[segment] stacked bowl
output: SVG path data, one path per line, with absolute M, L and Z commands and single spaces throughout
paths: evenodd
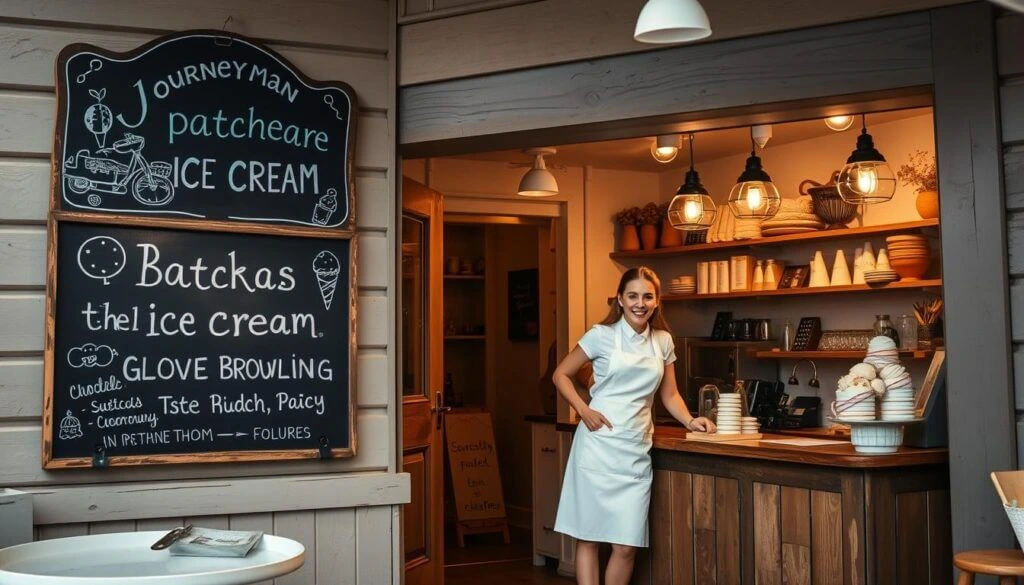
M 824 229 L 827 225 L 814 213 L 812 199 L 801 197 L 799 198 L 783 198 L 778 212 L 772 218 L 761 221 L 761 235 L 766 237 L 773 236 L 811 232 Z
M 930 263 L 930 251 L 927 237 L 916 235 L 894 235 L 886 238 L 890 263 L 893 269 L 898 273 L 903 281 L 918 280 L 923 277 Z
M 760 429 L 760 424 L 756 417 L 748 416 L 740 418 L 741 426 L 741 434 L 757 434 Z
M 669 286 L 669 292 L 672 294 L 694 294 L 696 291 L 696 281 L 695 276 L 686 275 L 675 278 L 672 279 Z
M 741 430 L 742 404 L 741 395 L 738 393 L 724 393 L 719 396 L 717 417 L 716 424 L 718 434 L 729 435 L 740 434 Z

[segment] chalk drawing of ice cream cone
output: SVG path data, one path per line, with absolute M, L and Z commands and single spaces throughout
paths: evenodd
M 312 217 L 312 221 L 319 225 L 327 225 L 330 218 L 336 210 L 338 205 L 337 198 L 337 192 L 334 188 L 330 188 L 325 195 L 320 198 L 314 209 Z
M 337 257 L 329 251 L 323 250 L 314 259 L 312 267 L 316 276 L 325 308 L 329 310 L 336 290 L 340 272 L 340 263 Z

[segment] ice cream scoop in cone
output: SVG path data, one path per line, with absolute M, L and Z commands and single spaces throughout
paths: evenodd
M 325 250 L 319 253 L 314 259 L 312 268 L 317 278 L 318 284 L 325 308 L 329 310 L 335 293 L 340 272 L 340 262 L 334 254 Z

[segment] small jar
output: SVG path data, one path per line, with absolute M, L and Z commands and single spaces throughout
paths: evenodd
M 889 337 L 893 340 L 897 347 L 900 347 L 900 340 L 899 335 L 892 323 L 888 314 L 876 315 L 876 320 L 873 327 L 873 331 L 876 336 L 880 336 L 880 335 Z
M 918 324 L 916 318 L 905 314 L 900 316 L 897 329 L 900 341 L 900 349 L 913 351 L 917 349 L 918 342 L 917 338 L 918 334 Z
M 793 346 L 794 332 L 793 326 L 791 322 L 787 320 L 784 325 L 782 335 L 782 344 L 781 349 L 784 351 L 791 351 Z

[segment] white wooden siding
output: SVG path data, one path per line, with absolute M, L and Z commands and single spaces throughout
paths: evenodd
M 409 500 L 407 475 L 397 474 L 394 335 L 395 161 L 395 3 L 391 0 L 157 0 L 140 3 L 124 0 L 7 0 L 0 5 L 0 137 L 0 484 L 34 492 L 36 536 L 41 539 L 107 532 L 165 530 L 188 521 L 204 526 L 260 530 L 293 538 L 307 546 L 307 562 L 301 570 L 275 581 L 280 584 L 399 583 L 402 564 L 396 549 L 397 504 Z M 227 30 L 259 39 L 313 79 L 343 81 L 354 88 L 360 105 L 355 152 L 357 247 L 357 343 L 355 400 L 358 406 L 356 456 L 345 460 L 236 464 L 176 465 L 47 472 L 41 469 L 42 361 L 47 217 L 51 175 L 50 158 L 55 120 L 54 63 L 58 52 L 68 44 L 82 42 L 117 51 L 128 51 L 164 33 L 188 29 L 220 29 L 230 15 Z

